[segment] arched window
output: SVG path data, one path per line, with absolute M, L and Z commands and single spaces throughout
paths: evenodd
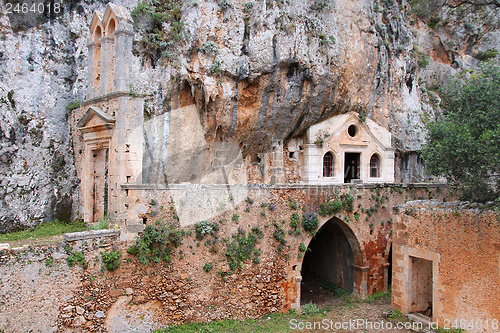
M 324 155 L 323 160 L 323 177 L 333 177 L 334 175 L 334 158 L 332 153 L 330 152 L 328 152 Z
M 378 155 L 377 154 L 373 154 L 370 160 L 370 177 L 376 178 L 380 177 L 380 159 Z

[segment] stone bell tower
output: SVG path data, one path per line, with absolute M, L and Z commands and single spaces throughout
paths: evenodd
M 143 140 L 142 132 L 144 99 L 130 93 L 132 88 L 130 81 L 132 67 L 133 21 L 129 13 L 125 8 L 109 3 L 104 12 L 95 11 L 90 25 L 91 35 L 88 45 L 88 87 L 86 99 L 79 110 L 77 129 L 83 137 L 82 158 L 79 168 L 81 180 L 80 206 L 85 222 L 94 223 L 107 216 L 112 223 L 127 226 L 142 224 L 136 213 L 129 209 L 128 191 L 122 189 L 121 185 L 129 183 L 141 183 Z

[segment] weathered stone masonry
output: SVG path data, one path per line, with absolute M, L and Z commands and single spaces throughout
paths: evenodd
M 65 263 L 64 244 L 58 245 L 59 250 L 50 250 L 40 261 L 30 258 L 40 264 L 29 263 L 23 256 L 13 256 L 2 263 L 0 269 L 13 275 L 29 270 L 33 276 L 45 276 L 51 269 L 38 270 L 52 251 L 56 263 L 51 274 L 61 271 L 74 277 L 65 289 L 66 298 L 53 303 L 46 309 L 41 309 L 39 313 L 44 315 L 48 313 L 59 318 L 58 326 L 73 332 L 80 330 L 101 331 L 114 325 L 121 320 L 120 313 L 126 313 L 135 320 L 149 313 L 141 323 L 155 327 L 192 320 L 201 321 L 228 318 L 256 317 L 270 311 L 283 311 L 300 306 L 300 291 L 302 280 L 301 270 L 304 258 L 299 258 L 299 243 L 309 244 L 313 236 L 303 230 L 300 235 L 289 235 L 291 214 L 303 215 L 302 206 L 307 210 L 331 199 L 351 192 L 354 196 L 353 212 L 342 211 L 332 216 L 320 217 L 318 236 L 325 227 L 336 226 L 340 229 L 339 240 L 347 242 L 352 251 L 353 265 L 339 262 L 343 272 L 351 272 L 352 280 L 345 280 L 340 273 L 329 280 L 353 291 L 355 295 L 363 296 L 388 288 L 388 257 L 394 218 L 391 207 L 405 201 L 405 197 L 414 198 L 431 196 L 445 198 L 446 194 L 437 188 L 416 187 L 412 188 L 396 186 L 376 187 L 358 185 L 354 187 L 344 186 L 261 186 L 248 192 L 253 204 L 243 203 L 209 221 L 219 223 L 217 253 L 211 253 L 209 247 L 195 239 L 192 225 L 182 229 L 192 234 L 185 236 L 181 246 L 172 253 L 172 261 L 166 269 L 162 264 L 144 266 L 137 262 L 137 258 L 124 253 L 131 242 L 93 239 L 70 241 L 73 251 L 82 250 L 90 266 L 86 271 L 78 267 L 69 269 Z M 264 238 L 259 241 L 257 246 L 261 251 L 260 264 L 246 262 L 242 270 L 226 276 L 226 282 L 217 272 L 230 271 L 224 257 L 225 246 L 221 239 L 230 238 L 240 227 L 247 231 L 256 226 L 263 230 Z M 146 190 L 147 200 L 156 199 L 148 208 L 148 223 L 176 223 L 174 206 L 172 209 L 169 190 Z M 122 251 L 122 263 L 116 272 L 101 271 L 100 251 L 108 251 L 115 245 Z M 14 285 L 9 282 L 9 290 L 3 297 L 10 300 L 27 289 L 41 289 L 42 285 L 36 283 L 32 288 L 27 280 L 25 284 Z M 286 243 L 279 252 L 280 244 L 273 236 L 275 230 L 274 221 L 285 230 Z M 8 314 L 24 304 L 12 301 L 0 310 Z M 207 273 L 203 270 L 203 265 L 213 262 L 213 269 Z M 368 215 L 367 211 L 379 203 L 379 209 Z M 95 317 L 96 311 L 104 311 L 104 317 Z M 290 200 L 298 204 L 297 210 L 290 207 Z M 319 262 L 327 258 L 315 252 Z M 83 315 L 76 312 L 76 305 L 84 310 Z M 234 213 L 239 216 L 237 223 L 232 218 Z
M 491 324 L 500 319 L 500 225 L 497 214 L 490 210 L 482 210 L 454 203 L 424 202 L 411 202 L 395 208 L 399 213 L 394 223 L 393 248 L 393 263 L 392 300 L 393 306 L 406 314 L 412 312 L 431 310 L 429 315 L 443 327 L 447 321 L 464 320 L 468 326 L 473 321 L 473 327 L 467 327 L 467 332 L 499 332 L 500 328 Z

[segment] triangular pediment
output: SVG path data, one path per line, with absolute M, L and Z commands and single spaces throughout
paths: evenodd
M 117 24 L 122 21 L 126 21 L 128 23 L 133 24 L 133 20 L 130 14 L 127 9 L 121 6 L 113 4 L 114 3 L 108 3 L 105 10 L 102 21 L 105 26 L 107 26 L 107 23 L 111 17 L 114 17 L 118 21 Z
M 102 28 L 102 24 L 103 16 L 104 16 L 103 12 L 97 10 L 95 11 L 94 11 L 90 26 L 91 28 L 91 32 L 93 33 L 98 25 L 101 26 L 101 30 Z
M 104 125 L 111 126 L 115 124 L 115 118 L 107 114 L 97 107 L 92 106 L 87 109 L 85 114 L 79 121 L 77 124 L 77 127 L 82 128 L 88 127 L 92 127 Z
M 392 135 L 389 131 L 372 120 L 368 118 L 361 122 L 359 115 L 354 112 L 349 112 L 349 113 L 338 115 L 310 127 L 307 133 L 307 138 L 310 143 L 314 142 L 317 137 L 323 133 L 327 133 L 331 136 L 325 138 L 325 143 L 331 140 L 338 140 L 338 134 L 342 135 L 341 132 L 345 132 L 345 127 L 351 123 L 356 125 L 359 131 L 360 131 L 367 135 L 383 149 L 392 149 L 391 144 L 391 139 Z

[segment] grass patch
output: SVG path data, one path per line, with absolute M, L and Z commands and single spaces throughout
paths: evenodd
M 99 220 L 97 224 L 89 228 L 91 230 L 99 230 L 108 229 L 109 223 L 107 216 L 103 217 L 105 218 Z
M 230 319 L 215 321 L 208 323 L 192 323 L 182 324 L 170 327 L 164 330 L 156 330 L 155 333 L 207 333 L 226 332 L 231 333 L 235 332 L 244 333 L 256 333 L 260 332 L 264 333 L 271 332 L 290 332 L 290 320 L 295 319 L 299 320 L 323 315 L 321 314 L 315 316 L 311 315 L 299 315 L 295 310 L 291 310 L 285 314 L 277 313 L 266 315 L 259 319 L 249 319 L 242 321 L 234 320 Z
M 83 231 L 87 230 L 87 228 L 84 221 L 80 220 L 76 220 L 72 222 L 63 222 L 55 220 L 51 222 L 44 222 L 32 229 L 4 234 L 0 234 L 0 242 L 5 242 L 22 240 L 30 238 L 37 238 L 35 239 L 45 238 L 66 233 Z
M 410 320 L 403 314 L 402 314 L 400 310 L 396 309 L 390 314 L 388 318 L 390 321 L 397 322 L 410 322 Z
M 391 291 L 387 291 L 385 292 L 379 292 L 369 295 L 365 298 L 365 302 L 370 304 L 374 301 L 381 300 L 390 300 L 391 298 Z

